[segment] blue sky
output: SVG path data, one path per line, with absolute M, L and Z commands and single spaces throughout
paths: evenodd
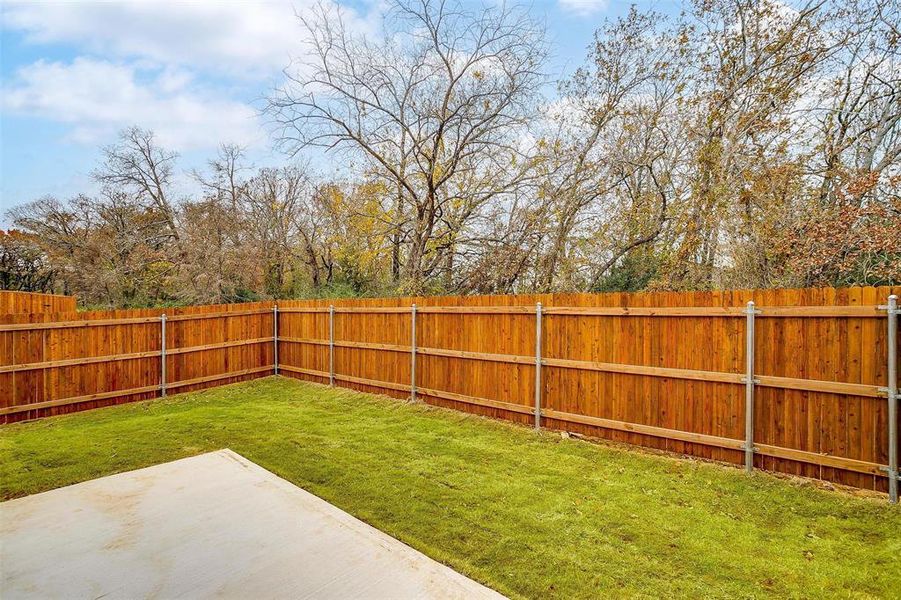
M 252 163 L 259 166 L 287 161 L 272 148 L 270 137 L 258 113 L 262 98 L 280 79 L 281 69 L 302 51 L 294 11 L 303 11 L 313 0 L 254 2 L 3 2 L 0 6 L 0 77 L 3 85 L 0 106 L 0 227 L 10 225 L 3 215 L 8 208 L 48 194 L 64 199 L 81 192 L 95 191 L 89 172 L 98 165 L 100 147 L 114 141 L 118 130 L 133 124 L 154 130 L 163 145 L 182 154 L 178 166 L 184 171 L 204 165 L 222 141 L 246 145 Z M 605 20 L 626 13 L 631 3 L 614 0 L 537 0 L 530 4 L 534 16 L 545 21 L 554 53 L 548 71 L 553 77 L 569 73 L 581 64 L 595 29 Z M 352 24 L 364 31 L 376 25 L 382 5 L 376 0 L 342 1 Z M 653 7 L 668 12 L 678 9 L 674 0 L 658 0 Z

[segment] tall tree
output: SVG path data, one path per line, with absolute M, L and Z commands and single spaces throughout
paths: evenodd
M 522 150 L 524 131 L 534 113 L 536 97 L 544 80 L 541 70 L 547 53 L 543 30 L 522 9 L 502 4 L 475 9 L 454 0 L 396 0 L 385 18 L 383 39 L 357 35 L 348 29 L 339 11 L 320 6 L 314 16 L 301 19 L 310 40 L 313 61 L 288 72 L 288 83 L 269 99 L 269 112 L 281 126 L 280 139 L 294 153 L 313 146 L 344 149 L 365 159 L 371 172 L 384 179 L 395 196 L 392 239 L 396 258 L 402 255 L 398 245 L 403 244 L 403 289 L 422 292 L 428 278 L 443 270 L 453 270 L 453 258 L 461 231 L 485 204 L 511 193 L 529 173 L 529 162 Z
M 53 292 L 56 276 L 49 258 L 34 235 L 29 234 L 16 230 L 11 230 L 7 232 L 0 230 L 0 289 L 36 292 Z
M 94 171 L 94 178 L 106 187 L 127 193 L 160 216 L 165 222 L 169 233 L 177 244 L 180 240 L 179 229 L 176 222 L 176 207 L 171 195 L 174 172 L 174 164 L 178 157 L 177 153 L 168 151 L 157 144 L 153 132 L 136 127 L 131 127 L 121 131 L 118 143 L 103 149 L 104 161 L 101 167 Z

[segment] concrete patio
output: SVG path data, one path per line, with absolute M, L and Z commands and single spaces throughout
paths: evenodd
M 4 598 L 204 598 L 503 598 L 497 593 L 473 581 L 226 449 L 66 487 L 0 504 L 0 539 L 2 543 L 2 584 L 0 594 Z

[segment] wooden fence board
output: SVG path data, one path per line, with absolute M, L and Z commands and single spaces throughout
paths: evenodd
M 72 296 L 17 291 L 11 290 L 0 290 L 0 315 L 73 312 L 77 309 L 76 298 Z

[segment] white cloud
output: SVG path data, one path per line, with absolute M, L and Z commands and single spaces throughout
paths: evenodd
M 189 73 L 172 68 L 157 70 L 141 70 L 131 64 L 121 64 L 81 57 L 69 63 L 38 61 L 19 69 L 11 81 L 4 82 L 2 110 L 11 114 L 34 116 L 71 125 L 70 137 L 77 142 L 95 144 L 108 142 L 118 129 L 135 124 L 155 131 L 161 143 L 173 149 L 184 150 L 215 147 L 218 143 L 227 141 L 251 146 L 262 141 L 265 136 L 254 109 L 246 104 L 222 97 L 194 83 Z
M 561 9 L 567 12 L 574 13 L 581 16 L 588 15 L 606 10 L 609 5 L 609 0 L 558 0 Z
M 88 52 L 108 57 L 145 59 L 164 65 L 179 65 L 218 72 L 247 79 L 265 79 L 277 74 L 288 65 L 290 58 L 303 53 L 302 30 L 295 15 L 308 9 L 315 0 L 299 0 L 293 3 L 286 0 L 261 1 L 177 2 L 127 0 L 119 2 L 3 2 L 3 28 L 21 32 L 30 44 L 60 43 L 73 44 Z M 342 12 L 350 27 L 362 30 L 372 29 L 376 11 L 364 16 L 345 8 Z

